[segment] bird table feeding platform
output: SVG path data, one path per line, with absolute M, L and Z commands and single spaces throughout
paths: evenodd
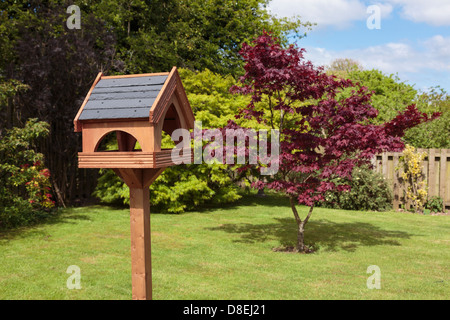
M 175 129 L 194 129 L 194 116 L 175 66 L 170 73 L 158 73 L 116 76 L 104 76 L 101 72 L 97 76 L 74 120 L 75 132 L 82 132 L 82 152 L 78 153 L 79 168 L 111 168 L 128 185 L 130 192 L 131 253 L 132 265 L 132 299 L 151 299 L 152 293 L 151 272 L 150 202 L 149 187 L 165 168 L 174 165 L 171 156 L 171 149 L 161 150 L 162 131 L 170 135 Z M 99 151 L 99 147 L 103 139 L 111 133 L 117 134 L 118 151 Z M 191 152 L 182 155 L 189 163 L 192 158 Z

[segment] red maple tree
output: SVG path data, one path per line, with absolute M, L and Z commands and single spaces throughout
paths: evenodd
M 357 83 L 326 74 L 322 67 L 316 67 L 303 57 L 304 49 L 299 49 L 293 45 L 283 49 L 279 39 L 266 32 L 253 41 L 253 45 L 243 44 L 241 54 L 245 62 L 245 73 L 240 79 L 241 85 L 232 87 L 231 91 L 237 93 L 251 95 L 251 102 L 236 116 L 255 120 L 280 131 L 279 171 L 269 178 L 260 179 L 254 187 L 272 189 L 284 194 L 288 197 L 298 228 L 297 244 L 294 250 L 298 252 L 306 252 L 310 249 L 304 243 L 304 231 L 313 211 L 314 205 L 324 199 L 324 194 L 330 190 L 344 191 L 349 189 L 349 185 L 338 185 L 332 182 L 333 178 L 340 177 L 351 179 L 353 168 L 369 162 L 373 156 L 384 151 L 400 151 L 405 147 L 401 139 L 406 129 L 438 117 L 438 113 L 430 115 L 419 112 L 415 105 L 410 105 L 393 119 L 382 125 L 373 125 L 370 120 L 377 117 L 378 112 L 371 104 L 371 91 Z M 296 209 L 296 204 L 302 204 L 310 207 L 308 214 L 303 220 Z M 236 122 L 230 121 L 227 128 L 237 128 Z

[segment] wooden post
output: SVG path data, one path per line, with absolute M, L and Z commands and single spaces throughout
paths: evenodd
M 448 179 L 446 182 L 447 164 L 447 150 L 442 148 L 440 156 L 440 167 L 439 188 L 439 196 L 443 199 L 444 203 L 444 207 L 445 205 L 447 192 L 446 188 L 448 188 L 449 187 L 445 185 L 448 183 Z
M 149 187 L 145 188 L 130 188 L 130 215 L 131 237 L 131 251 L 132 273 L 132 300 L 152 300 L 152 284 L 151 261 L 151 246 L 150 211 Z
M 384 152 L 382 155 L 382 173 L 385 178 L 388 179 L 388 157 L 387 152 Z
M 158 168 L 156 169 L 151 168 L 147 169 L 113 169 L 118 176 L 127 184 L 130 190 L 130 214 L 131 248 L 132 276 L 132 300 L 152 300 L 152 294 L 151 252 L 151 237 L 150 214 L 150 202 L 149 187 L 154 180 L 163 172 L 165 168 Z
M 394 196 L 393 203 L 393 208 L 396 212 L 399 208 L 400 200 L 401 197 L 400 192 L 400 184 L 399 177 L 400 173 L 396 170 L 399 164 L 399 153 L 395 152 L 393 155 L 393 198 Z
M 432 197 L 433 196 L 438 195 L 439 192 L 436 192 L 436 179 L 435 160 L 436 156 L 435 151 L 437 149 L 429 149 L 428 156 L 428 177 L 427 181 L 428 189 L 428 198 Z

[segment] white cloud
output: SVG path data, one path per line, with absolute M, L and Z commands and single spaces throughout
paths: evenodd
M 393 42 L 361 49 L 357 49 L 338 51 L 327 50 L 322 48 L 307 48 L 306 58 L 319 65 L 327 65 L 336 58 L 350 58 L 358 61 L 367 69 L 378 69 L 386 73 L 419 73 L 426 70 L 450 72 L 450 37 L 445 37 L 438 35 L 418 43 L 417 45 L 403 42 Z
M 422 43 L 423 47 L 427 48 L 428 51 L 424 54 L 425 62 L 430 68 L 437 70 L 445 70 L 450 71 L 450 37 L 444 37 L 440 35 L 437 35 L 423 42 Z
M 352 22 L 366 20 L 370 15 L 367 11 L 368 5 L 365 5 L 363 1 L 359 0 L 272 0 L 269 5 L 269 10 L 275 15 L 283 17 L 290 17 L 297 15 L 301 17 L 303 21 L 307 21 L 317 23 L 318 27 L 333 26 L 340 28 L 345 28 L 351 26 Z M 392 5 L 388 3 L 373 2 L 372 4 L 380 6 L 381 18 L 387 17 L 392 12 Z
M 437 35 L 423 42 L 423 45 L 430 48 L 430 51 L 434 54 L 440 57 L 444 57 L 449 58 L 450 56 L 450 42 L 448 37 L 446 38 L 441 35 Z
M 450 26 L 450 1 L 448 0 L 384 0 L 385 3 L 399 7 L 402 18 L 416 22 L 423 22 L 435 26 Z
M 334 26 L 340 28 L 349 27 L 352 22 L 366 20 L 369 16 L 366 10 L 369 5 L 378 5 L 381 10 L 381 18 L 387 18 L 395 8 L 398 9 L 402 18 L 416 22 L 423 22 L 435 26 L 450 26 L 450 0 L 347 0 L 272 0 L 269 4 L 269 10 L 276 15 L 284 17 L 290 17 L 294 15 L 299 15 L 303 20 L 317 23 L 319 28 L 326 26 Z

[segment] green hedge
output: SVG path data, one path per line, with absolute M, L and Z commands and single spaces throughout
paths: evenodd
M 347 192 L 328 192 L 325 196 L 325 200 L 320 205 L 324 207 L 351 210 L 378 211 L 386 211 L 392 209 L 393 193 L 385 178 L 380 174 L 372 170 L 366 166 L 358 167 L 353 170 L 353 180 L 336 179 L 335 183 L 343 184 L 347 184 L 351 186 L 351 190 Z

